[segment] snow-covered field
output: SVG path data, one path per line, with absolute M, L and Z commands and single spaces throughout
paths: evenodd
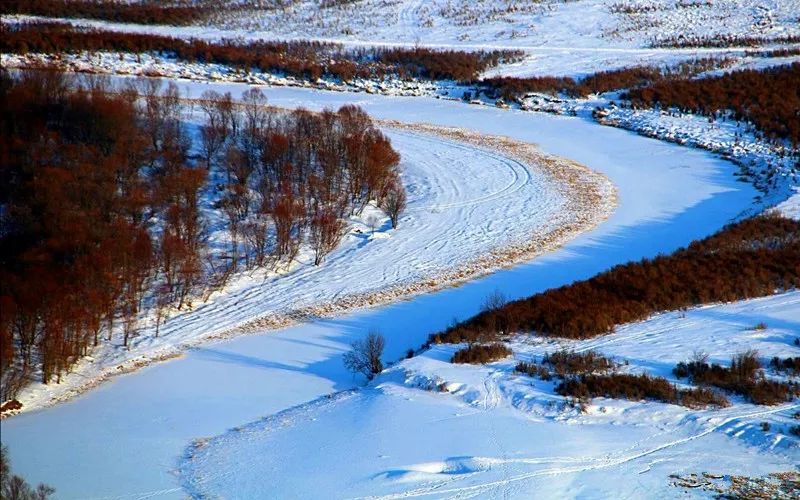
M 417 348 L 431 332 L 444 328 L 453 317 L 464 318 L 475 313 L 486 296 L 498 289 L 511 299 L 590 276 L 617 263 L 665 252 L 708 234 L 745 212 L 754 210 L 755 189 L 731 176 L 736 167 L 707 153 L 647 138 L 612 127 L 602 127 L 582 119 L 466 105 L 443 100 L 325 92 L 291 88 L 266 89 L 271 104 L 286 107 L 307 106 L 313 109 L 356 102 L 377 118 L 431 123 L 459 127 L 535 143 L 546 153 L 567 157 L 608 176 L 618 189 L 619 207 L 606 222 L 554 252 L 525 265 L 501 271 L 453 289 L 417 296 L 410 300 L 328 319 L 321 319 L 279 331 L 242 337 L 192 349 L 183 357 L 119 377 L 93 391 L 52 408 L 16 416 L 2 422 L 2 443 L 8 444 L 14 469 L 32 481 L 46 481 L 59 489 L 59 498 L 160 497 L 178 498 L 184 494 L 176 473 L 187 446 L 193 439 L 218 435 L 226 430 L 360 384 L 342 367 L 341 356 L 350 341 L 363 335 L 371 326 L 381 329 L 388 341 L 385 361 L 400 359 L 408 348 Z M 218 84 L 213 87 L 239 95 L 244 85 Z M 212 85 L 188 83 L 190 93 L 198 93 Z M 210 329 L 213 325 L 197 323 L 192 328 Z M 403 464 L 409 466 L 419 463 L 416 459 Z M 376 244 L 393 243 L 393 237 Z M 565 449 L 564 456 L 576 456 Z
M 312 39 L 338 42 L 353 46 L 372 45 L 400 45 L 473 50 L 513 48 L 523 50 L 527 56 L 522 62 L 498 68 L 491 73 L 520 76 L 539 75 L 576 75 L 640 64 L 669 64 L 688 58 L 718 54 L 742 54 L 742 49 L 714 48 L 684 49 L 652 48 L 661 41 L 682 36 L 686 39 L 738 36 L 758 37 L 780 43 L 783 37 L 800 34 L 797 16 L 800 6 L 798 0 L 718 0 L 712 1 L 662 0 L 546 0 L 531 2 L 504 0 L 362 0 L 355 2 L 321 2 L 314 0 L 292 0 L 277 7 L 252 10 L 226 9 L 203 24 L 183 27 L 147 26 L 85 20 L 71 21 L 84 25 L 130 32 L 144 32 L 196 38 L 285 39 Z M 29 16 L 5 16 L 5 20 L 34 19 Z
M 733 34 L 776 38 L 789 33 L 797 33 L 796 17 L 800 4 L 794 0 L 719 0 L 711 2 L 690 2 L 678 0 L 595 0 L 518 2 L 511 0 L 364 0 L 356 2 L 328 2 L 334 6 L 321 9 L 318 1 L 299 0 L 286 3 L 288 7 L 265 10 L 230 11 L 218 14 L 209 24 L 216 27 L 253 32 L 264 32 L 284 37 L 316 37 L 374 41 L 389 40 L 409 42 L 491 45 L 501 43 L 511 46 L 542 46 L 597 47 L 642 46 L 678 35 L 688 37 Z
M 596 399 L 583 414 L 553 394 L 554 381 L 546 382 L 513 372 L 517 360 L 525 361 L 559 349 L 595 350 L 623 364 L 626 372 L 658 374 L 679 383 L 670 372 L 676 363 L 688 359 L 697 349 L 708 353 L 712 362 L 727 363 L 732 355 L 752 347 L 764 358 L 800 355 L 793 339 L 800 338 L 800 291 L 782 295 L 661 315 L 641 323 L 621 327 L 615 334 L 588 341 L 548 341 L 534 337 L 511 343 L 515 358 L 480 366 L 451 364 L 449 360 L 458 345 L 437 346 L 384 372 L 368 389 L 321 399 L 233 429 L 220 436 L 191 445 L 181 465 L 181 481 L 192 496 L 256 498 L 266 483 L 274 497 L 311 497 L 322 491 L 331 492 L 331 498 L 532 498 L 684 498 L 687 491 L 674 486 L 670 475 L 700 474 L 761 476 L 771 472 L 794 470 L 800 457 L 800 440 L 788 432 L 800 404 L 791 403 L 765 408 L 737 401 L 724 410 L 695 410 L 659 403 Z M 752 329 L 759 321 L 769 325 L 765 330 Z M 769 422 L 769 430 L 762 430 L 761 422 Z

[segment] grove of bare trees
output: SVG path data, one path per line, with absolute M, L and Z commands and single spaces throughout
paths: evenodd
M 222 286 L 236 270 L 289 263 L 303 247 L 310 250 L 317 265 L 337 246 L 346 229 L 347 220 L 372 201 L 384 207 L 387 199 L 405 199 L 397 170 L 399 155 L 362 109 L 348 105 L 335 112 L 281 111 L 269 107 L 261 90 L 249 89 L 238 103 L 230 96 L 207 92 L 199 102 L 192 122 L 177 86 L 148 78 L 117 89 L 101 78 L 78 80 L 55 71 L 0 73 L 0 162 L 0 367 L 0 401 L 10 400 L 25 382 L 35 377 L 46 383 L 56 381 L 97 344 L 112 341 L 126 347 L 139 331 L 142 314 L 153 313 L 157 334 L 170 309 L 186 309 L 211 288 Z M 209 214 L 224 222 L 228 243 L 222 248 L 208 244 Z M 395 201 L 388 215 L 396 222 L 399 204 Z

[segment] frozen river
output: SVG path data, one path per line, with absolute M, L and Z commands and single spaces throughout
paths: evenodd
M 358 384 L 342 367 L 341 356 L 351 340 L 377 326 L 387 339 L 387 360 L 399 358 L 408 348 L 417 348 L 430 333 L 443 328 L 454 319 L 475 314 L 486 295 L 498 289 L 508 298 L 520 297 L 587 277 L 616 264 L 669 251 L 716 230 L 753 207 L 754 189 L 748 184 L 735 181 L 735 166 L 704 152 L 654 140 L 580 119 L 495 109 L 427 98 L 403 98 L 279 88 L 264 90 L 272 104 L 285 107 L 337 107 L 348 102 L 360 105 L 376 118 L 457 126 L 534 143 L 546 152 L 572 159 L 608 176 L 618 188 L 619 206 L 610 219 L 554 252 L 523 265 L 497 272 L 459 287 L 419 296 L 394 304 L 262 334 L 246 336 L 193 349 L 183 357 L 116 378 L 83 396 L 46 410 L 21 415 L 2 422 L 2 443 L 8 445 L 14 469 L 32 482 L 46 481 L 57 489 L 57 498 L 180 498 L 184 495 L 175 473 L 181 455 L 191 439 L 220 434 L 227 429 Z M 188 84 L 191 93 L 198 94 L 209 87 L 239 94 L 244 86 L 232 84 Z

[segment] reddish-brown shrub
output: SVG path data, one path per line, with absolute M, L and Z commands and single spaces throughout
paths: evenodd
M 587 374 L 612 370 L 615 366 L 613 362 L 602 355 L 593 351 L 578 353 L 571 351 L 562 350 L 549 354 L 545 354 L 542 360 L 542 364 L 549 365 L 558 376 L 563 378 L 568 375 L 581 374 Z
M 800 375 L 800 357 L 791 357 L 782 359 L 778 357 L 773 357 L 770 362 L 770 366 L 777 371 L 782 372 L 787 372 L 794 376 Z
M 542 365 L 538 364 L 534 362 L 529 363 L 525 362 L 520 362 L 515 366 L 515 371 L 526 374 L 532 377 L 537 377 L 545 381 L 549 381 L 552 379 L 552 375 L 548 369 Z
M 16 399 L 12 399 L 0 405 L 0 414 L 1 414 L 7 411 L 12 411 L 21 409 L 23 405 Z
M 691 389 L 678 389 L 666 379 L 647 375 L 612 374 L 610 375 L 583 375 L 566 379 L 556 387 L 556 392 L 561 395 L 581 399 L 588 399 L 599 396 L 614 398 L 621 398 L 635 401 L 646 400 L 652 400 L 692 407 L 711 406 L 724 407 L 729 405 L 727 399 L 709 390 L 701 388 Z
M 151 24 L 187 25 L 204 18 L 214 10 L 208 2 L 194 2 L 183 0 L 171 0 L 167 6 L 161 0 L 138 0 L 130 1 L 108 0 L 4 0 L 0 9 L 1 14 L 24 14 L 54 17 L 99 19 L 103 20 L 126 23 Z
M 196 39 L 186 39 L 150 34 L 116 32 L 108 30 L 78 28 L 62 23 L 25 23 L 16 25 L 3 25 L 0 51 L 7 53 L 71 53 L 85 51 L 114 51 L 135 53 L 154 52 L 171 55 L 180 60 L 222 64 L 247 71 L 251 68 L 303 78 L 315 79 L 326 74 L 347 81 L 356 76 L 379 78 L 389 75 L 406 78 L 469 80 L 501 59 L 516 57 L 516 52 L 502 51 L 478 52 L 442 51 L 430 49 L 377 48 L 346 50 L 339 44 L 308 41 L 254 41 L 246 42 L 224 39 L 218 42 Z
M 686 111 L 715 116 L 725 110 L 730 110 L 733 119 L 752 122 L 767 138 L 791 140 L 796 146 L 800 141 L 800 62 L 787 65 L 759 70 L 751 69 L 734 71 L 718 76 L 696 79 L 677 80 L 666 82 L 656 82 L 647 86 L 630 90 L 626 96 L 634 106 L 651 107 L 658 105 L 665 107 L 674 107 Z
M 510 356 L 512 352 L 505 344 L 499 343 L 494 343 L 490 344 L 474 344 L 459 350 L 453 356 L 451 362 L 456 363 L 483 364 Z
M 796 384 L 768 380 L 758 376 L 761 367 L 755 352 L 749 351 L 734 356 L 728 369 L 717 364 L 709 364 L 702 360 L 679 363 L 672 372 L 679 378 L 688 378 L 695 384 L 712 386 L 744 396 L 754 404 L 773 405 L 792 399 L 800 389 Z
M 532 331 L 540 334 L 572 338 L 587 338 L 611 332 L 615 325 L 644 319 L 654 313 L 718 301 L 732 301 L 772 294 L 775 290 L 789 289 L 800 284 L 800 222 L 776 216 L 759 216 L 730 225 L 715 234 L 668 255 L 617 266 L 590 279 L 546 291 L 526 299 L 511 302 L 496 310 L 485 311 L 429 338 L 432 343 L 455 343 L 479 339 L 490 340 L 499 332 L 518 331 Z
M 578 80 L 568 77 L 533 77 L 525 78 L 507 77 L 487 78 L 474 83 L 497 96 L 511 101 L 527 93 L 544 93 L 553 94 L 562 93 L 572 96 L 584 97 L 593 94 L 599 94 L 615 90 L 628 89 L 650 84 L 686 78 L 719 66 L 721 61 L 715 59 L 701 58 L 666 67 L 644 66 L 637 66 L 597 72 Z

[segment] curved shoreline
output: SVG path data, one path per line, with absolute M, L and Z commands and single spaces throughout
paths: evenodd
M 542 153 L 534 145 L 500 136 L 484 135 L 464 129 L 426 124 L 410 124 L 392 120 L 374 120 L 381 126 L 430 134 L 498 153 L 517 160 L 528 168 L 537 167 L 552 180 L 567 202 L 565 211 L 559 216 L 573 215 L 575 220 L 566 222 L 555 229 L 537 234 L 521 243 L 499 245 L 484 255 L 461 265 L 412 283 L 391 286 L 378 292 L 348 295 L 336 300 L 294 310 L 281 314 L 267 314 L 205 339 L 224 339 L 243 333 L 280 328 L 317 318 L 331 317 L 355 309 L 379 306 L 419 294 L 432 292 L 459 285 L 501 269 L 523 263 L 559 247 L 582 232 L 590 230 L 609 217 L 617 203 L 615 187 L 607 177 L 573 161 Z
M 115 376 L 130 373 L 154 363 L 175 359 L 193 347 L 246 334 L 260 333 L 286 327 L 318 318 L 331 317 L 355 310 L 374 307 L 459 285 L 501 269 L 525 262 L 559 247 L 579 234 L 592 229 L 610 216 L 616 206 L 616 188 L 607 177 L 573 161 L 542 153 L 535 145 L 500 136 L 484 135 L 464 129 L 386 120 L 374 120 L 380 126 L 435 136 L 504 155 L 518 161 L 528 169 L 537 169 L 552 181 L 552 185 L 565 199 L 565 209 L 557 215 L 557 228 L 535 233 L 517 242 L 497 245 L 486 253 L 465 263 L 408 283 L 401 283 L 371 292 L 346 295 L 336 300 L 291 310 L 266 314 L 247 321 L 239 325 L 174 345 L 157 348 L 151 352 L 102 369 L 97 374 L 88 376 L 85 381 L 43 401 L 27 404 L 22 396 L 23 407 L 20 411 L 6 412 L 1 418 L 53 406 L 89 391 Z

